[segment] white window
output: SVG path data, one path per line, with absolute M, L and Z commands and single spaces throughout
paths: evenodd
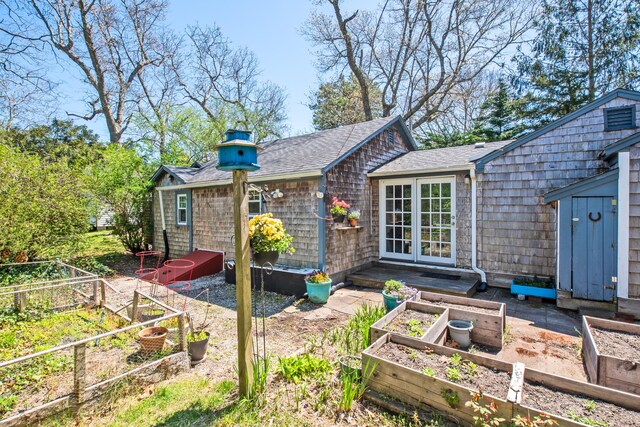
M 250 189 L 248 193 L 249 201 L 248 199 L 249 215 L 250 219 L 262 213 L 263 207 L 261 194 L 258 191 Z
M 187 225 L 188 221 L 187 210 L 188 210 L 187 195 L 185 194 L 177 194 L 177 225 Z

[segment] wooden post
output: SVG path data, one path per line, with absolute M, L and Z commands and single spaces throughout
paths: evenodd
M 139 299 L 140 297 L 138 291 L 134 291 L 132 311 L 131 318 L 131 322 L 132 324 L 136 322 L 137 322 L 138 314 Z
M 187 334 L 185 330 L 185 314 L 184 312 L 179 315 L 178 320 L 178 329 L 179 327 L 178 334 L 178 344 L 180 351 L 187 351 Z
M 103 308 L 105 306 L 106 302 L 106 287 L 104 281 L 100 281 L 101 293 L 100 303 L 100 307 Z
M 97 280 L 93 282 L 92 292 L 93 291 L 92 297 L 92 301 L 94 305 L 98 305 L 98 282 Z
M 248 196 L 246 186 L 249 173 L 245 170 L 233 170 L 234 221 L 235 243 L 235 253 L 236 263 L 235 267 L 236 277 L 237 323 L 239 378 L 240 397 L 249 397 L 251 391 L 253 371 L 252 367 L 253 351 L 251 328 L 252 330 L 251 313 L 251 285 L 250 254 L 248 222 Z
M 25 291 L 16 291 L 14 294 L 14 308 L 16 312 L 23 312 L 26 310 L 27 302 L 27 296 Z
M 75 419 L 77 418 L 82 403 L 86 385 L 86 343 L 82 343 L 74 346 L 74 379 L 73 392 L 71 398 L 71 409 Z

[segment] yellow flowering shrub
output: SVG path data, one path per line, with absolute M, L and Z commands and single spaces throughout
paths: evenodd
M 249 222 L 249 233 L 251 246 L 254 252 L 259 253 L 263 252 L 276 251 L 280 254 L 285 253 L 293 253 L 295 250 L 292 245 L 293 237 L 286 233 L 286 229 L 284 228 L 281 220 L 274 218 L 272 213 L 265 213 L 254 217 Z

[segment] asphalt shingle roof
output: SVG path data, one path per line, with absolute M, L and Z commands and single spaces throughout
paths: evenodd
M 318 173 L 362 142 L 394 121 L 399 120 L 399 116 L 381 118 L 365 122 L 293 137 L 278 139 L 260 144 L 264 149 L 259 155 L 260 169 L 250 173 L 251 177 L 267 177 L 271 176 L 297 173 L 302 174 L 308 172 L 310 176 Z M 177 175 L 187 183 L 195 183 L 224 181 L 231 180 L 232 176 L 231 172 L 216 170 L 217 156 L 200 168 L 186 168 L 166 167 Z
M 427 172 L 431 170 L 437 170 L 439 171 L 448 169 L 457 170 L 470 167 L 472 162 L 512 142 L 512 140 L 486 143 L 484 148 L 476 148 L 474 144 L 455 147 L 414 151 L 409 152 L 370 172 L 370 174 L 376 176 L 387 175 L 396 175 L 404 173 L 408 173 Z

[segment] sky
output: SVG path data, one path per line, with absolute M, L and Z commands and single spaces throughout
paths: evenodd
M 295 135 L 313 131 L 312 114 L 308 106 L 308 95 L 318 87 L 320 80 L 314 64 L 313 46 L 301 33 L 301 29 L 314 7 L 311 0 L 237 0 L 233 1 L 213 0 L 170 0 L 166 23 L 174 30 L 180 33 L 189 25 L 218 25 L 235 46 L 245 46 L 254 52 L 259 59 L 262 79 L 270 81 L 284 88 L 287 94 L 288 135 Z M 69 97 L 61 101 L 66 111 L 82 114 L 86 112 L 82 99 L 83 89 L 72 83 L 67 83 L 65 92 Z M 78 124 L 86 124 L 103 138 L 108 140 L 108 133 L 103 118 L 99 117 L 90 122 L 76 120 Z M 350 0 L 345 3 L 345 8 L 350 11 L 358 7 L 371 7 L 376 3 L 365 0 Z M 70 75 L 74 75 L 76 70 L 71 70 L 67 65 L 67 71 L 61 71 L 61 76 L 71 71 Z

